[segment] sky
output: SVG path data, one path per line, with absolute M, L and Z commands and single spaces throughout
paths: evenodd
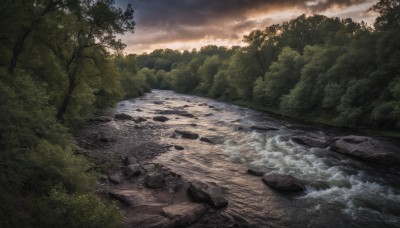
M 377 15 L 373 12 L 367 10 L 379 0 L 310 0 L 306 1 L 294 0 L 116 0 L 117 6 L 124 8 L 129 4 L 133 6 L 136 25 L 134 34 L 126 34 L 120 37 L 127 45 L 125 53 L 133 53 L 140 54 L 144 52 L 148 53 L 156 49 L 163 49 L 167 48 L 181 50 L 190 50 L 207 45 L 216 45 L 229 47 L 235 45 L 244 45 L 242 40 L 244 35 L 255 29 L 263 29 L 267 26 L 290 20 L 302 14 L 321 14 L 331 17 L 350 18 L 359 22 L 364 21 L 372 25 Z

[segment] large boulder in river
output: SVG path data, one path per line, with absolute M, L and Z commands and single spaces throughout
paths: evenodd
M 228 202 L 223 192 L 222 188 L 218 187 L 215 183 L 207 183 L 198 181 L 194 181 L 190 183 L 189 191 L 195 201 L 202 202 L 206 203 L 214 207 L 221 207 L 225 206 L 229 203 Z
M 332 143 L 329 149 L 336 152 L 349 155 L 358 159 L 365 161 L 379 164 L 392 165 L 400 165 L 400 159 L 399 148 L 387 142 L 379 141 L 374 139 L 370 137 L 360 136 L 348 136 L 344 137 L 340 137 L 335 139 L 334 143 Z
M 305 185 L 303 181 L 294 177 L 290 175 L 274 174 L 270 174 L 263 176 L 262 181 L 270 187 L 275 189 L 289 192 L 293 192 L 304 191 L 305 189 Z
M 312 147 L 320 148 L 324 148 L 328 147 L 330 143 L 330 139 L 325 137 L 318 138 L 309 136 L 294 136 L 293 135 L 292 140 L 298 144 L 307 146 Z
M 119 113 L 121 114 L 116 114 L 114 118 L 116 120 L 134 120 L 134 119 L 133 117 L 129 115 L 124 113 Z
M 166 217 L 173 221 L 174 221 L 174 225 L 177 227 L 185 227 L 191 224 L 203 216 L 206 210 L 206 208 L 203 204 L 187 202 L 182 202 L 184 203 L 179 203 L 175 204 L 162 208 L 162 214 Z
M 195 133 L 188 131 L 176 129 L 175 132 L 176 133 L 181 135 L 182 137 L 183 138 L 192 139 L 196 139 L 200 136 L 196 133 Z

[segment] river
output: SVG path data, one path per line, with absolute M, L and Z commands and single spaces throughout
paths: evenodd
M 184 150 L 174 149 L 157 157 L 156 162 L 161 163 L 188 180 L 198 180 L 214 182 L 225 189 L 229 202 L 226 212 L 238 219 L 242 219 L 257 227 L 400 227 L 400 169 L 395 167 L 386 167 L 363 162 L 327 149 L 312 148 L 294 143 L 292 136 L 311 135 L 318 137 L 332 137 L 346 135 L 346 133 L 294 123 L 286 120 L 277 119 L 265 113 L 230 104 L 196 96 L 178 94 L 171 91 L 154 90 L 143 97 L 120 102 L 114 112 L 152 118 L 161 110 L 185 110 L 196 118 L 191 118 L 178 115 L 166 115 L 170 120 L 160 124 L 164 125 L 157 133 L 162 143 L 183 146 Z M 307 181 L 306 191 L 301 194 L 286 194 L 273 190 L 262 182 L 261 178 L 247 174 L 248 167 L 262 169 L 268 173 L 288 174 Z M 212 144 L 198 140 L 183 139 L 178 137 L 172 137 L 175 129 L 183 129 L 198 133 L 202 137 L 212 138 L 218 144 Z M 251 126 L 276 128 L 272 131 L 252 129 Z

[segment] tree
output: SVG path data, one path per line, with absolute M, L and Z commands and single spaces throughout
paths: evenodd
M 381 30 L 385 30 L 398 29 L 400 26 L 400 2 L 397 0 L 380 0 L 378 3 L 373 6 L 370 10 L 377 12 L 380 14 L 376 19 L 375 23 L 374 24 L 376 29 Z
M 262 78 L 257 79 L 254 91 L 256 98 L 262 101 L 264 105 L 271 106 L 278 106 L 280 103 L 280 97 L 288 93 L 292 89 L 299 79 L 302 66 L 302 59 L 301 55 L 297 52 L 290 48 L 286 47 L 282 51 L 278 57 L 278 60 L 271 65 L 268 72 L 266 74 L 264 79 Z

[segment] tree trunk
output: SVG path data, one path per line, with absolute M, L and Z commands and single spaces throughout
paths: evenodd
M 76 86 L 76 70 L 70 75 L 69 76 L 69 81 L 67 93 L 66 93 L 62 103 L 59 109 L 57 115 L 57 119 L 64 124 L 65 120 L 64 116 L 71 101 L 74 90 Z

